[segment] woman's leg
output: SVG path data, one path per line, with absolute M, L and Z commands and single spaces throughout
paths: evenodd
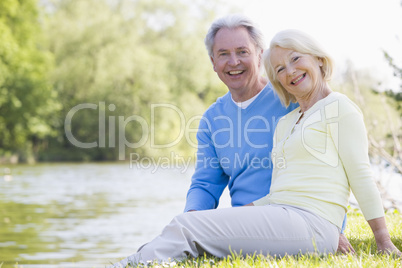
M 161 235 L 139 249 L 137 253 L 121 261 L 119 265 L 123 267 L 130 262 L 136 263 L 140 261 L 156 260 L 160 261 L 175 260 L 180 260 L 189 256 L 196 257 L 205 253 L 224 258 L 232 253 L 252 254 L 257 253 L 284 256 L 285 254 L 292 255 L 309 252 L 332 253 L 336 251 L 339 234 L 338 228 L 327 221 L 309 212 L 291 206 L 277 205 L 269 205 L 267 206 L 242 207 L 192 212 L 185 213 L 175 217 L 169 225 L 165 227 Z

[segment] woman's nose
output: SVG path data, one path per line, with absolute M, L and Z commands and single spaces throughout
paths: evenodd
M 296 73 L 296 69 L 293 67 L 289 66 L 288 68 L 287 66 L 287 70 L 288 76 L 291 76 L 295 74 Z

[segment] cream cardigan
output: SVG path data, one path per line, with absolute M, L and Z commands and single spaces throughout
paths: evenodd
M 326 219 L 341 228 L 347 207 L 351 188 L 367 221 L 368 220 L 384 216 L 383 208 L 379 192 L 373 179 L 368 156 L 368 144 L 366 131 L 360 109 L 349 99 L 344 95 L 333 91 L 330 95 L 314 104 L 304 115 L 298 124 L 296 124 L 301 115 L 299 107 L 279 120 L 274 136 L 274 146 L 271 156 L 274 166 L 270 194 L 254 202 L 254 205 L 279 204 L 288 204 L 309 210 Z

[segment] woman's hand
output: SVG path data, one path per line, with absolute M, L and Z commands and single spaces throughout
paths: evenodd
M 377 249 L 379 253 L 390 254 L 396 254 L 398 257 L 402 257 L 402 253 L 396 247 L 392 242 L 385 222 L 385 217 L 380 217 L 382 218 L 378 218 L 370 220 L 368 222 L 374 234 L 377 246 Z
M 341 233 L 339 237 L 339 240 L 337 252 L 341 253 L 342 254 L 355 254 L 355 251 L 353 247 L 350 243 L 349 241 L 344 234 Z
M 387 254 L 392 255 L 390 254 L 394 254 L 399 257 L 402 257 L 402 253 L 396 247 L 392 242 L 390 239 L 389 241 L 385 242 L 380 245 L 377 242 L 377 249 L 379 253 Z

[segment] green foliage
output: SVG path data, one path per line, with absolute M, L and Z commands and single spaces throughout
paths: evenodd
M 387 90 L 385 93 L 389 98 L 394 100 L 396 109 L 399 110 L 401 115 L 402 115 L 402 91 L 400 92 L 395 92 L 391 90 Z M 402 87 L 402 84 L 401 85 Z
M 54 119 L 53 114 L 58 108 L 55 93 L 49 83 L 47 76 L 52 64 L 52 55 L 42 50 L 38 46 L 40 39 L 40 26 L 38 20 L 37 0 L 28 0 L 22 1 L 14 0 L 0 1 L 0 120 L 0 157 L 8 154 L 17 153 L 24 158 L 29 158 L 38 145 L 39 141 L 50 135 L 56 134 L 52 129 L 52 124 Z
M 401 79 L 401 83 L 400 86 L 399 91 L 394 89 L 387 90 L 385 93 L 389 98 L 394 100 L 396 104 L 396 108 L 400 111 L 401 116 L 402 114 L 402 68 L 398 67 L 394 62 L 394 59 L 385 51 L 383 51 L 384 55 L 385 58 L 394 71 L 394 76 L 400 79 Z
M 386 59 L 389 65 L 393 68 L 394 72 L 394 76 L 402 80 L 402 73 L 402 68 L 398 67 L 396 63 L 395 63 L 393 58 L 385 51 L 383 51 L 385 59 Z M 401 83 L 399 91 L 402 91 L 402 81 L 401 82 Z
M 152 0 L 127 1 L 123 0 L 111 3 L 105 0 L 60 0 L 52 2 L 50 10 L 45 19 L 46 46 L 55 58 L 55 67 L 51 74 L 53 84 L 58 93 L 63 108 L 58 118 L 64 120 L 71 109 L 77 105 L 87 103 L 98 105 L 97 109 L 80 111 L 75 114 L 69 127 L 77 140 L 84 142 L 100 142 L 98 117 L 101 102 L 105 103 L 105 145 L 90 149 L 77 148 L 64 137 L 60 136 L 50 142 L 49 149 L 41 156 L 41 160 L 114 160 L 118 158 L 118 136 L 123 134 L 129 143 L 139 143 L 143 139 L 147 140 L 144 145 L 125 151 L 126 155 L 133 152 L 146 156 L 164 155 L 173 150 L 180 154 L 189 155 L 195 151 L 180 134 L 184 126 L 180 120 L 179 114 L 184 114 L 186 121 L 194 115 L 199 115 L 219 96 L 226 92 L 226 88 L 221 84 L 212 70 L 203 42 L 208 25 L 206 20 L 211 18 L 213 8 L 203 8 L 203 2 Z M 145 129 L 138 121 L 129 122 L 124 130 L 119 129 L 119 120 L 125 120 L 131 116 L 141 117 L 146 123 Z M 176 107 L 178 111 L 169 108 L 159 109 L 152 113 L 152 104 L 167 104 Z M 153 149 L 152 144 L 165 145 L 173 142 L 174 146 Z M 109 137 L 114 135 L 115 142 L 109 143 Z M 71 154 L 62 154 L 63 150 L 68 150 Z M 62 125 L 58 132 L 65 132 Z M 109 105 L 114 105 L 115 110 L 111 110 Z M 151 134 L 151 124 L 155 131 Z M 110 133 L 109 128 L 116 129 Z
M 125 0 L 114 1 L 102 0 L 42 0 L 39 10 L 37 0 L 5 0 L 0 2 L 0 114 L 0 161 L 15 155 L 22 156 L 21 160 L 38 159 L 44 161 L 71 160 L 116 160 L 122 152 L 119 146 L 122 142 L 136 144 L 145 139 L 145 143 L 132 149 L 125 147 L 123 157 L 133 152 L 146 156 L 166 155 L 173 150 L 182 155 L 190 155 L 195 151 L 183 135 L 183 130 L 190 119 L 191 126 L 197 125 L 196 120 L 192 120 L 193 116 L 198 116 L 219 96 L 223 95 L 227 90 L 213 72 L 202 40 L 217 7 L 222 6 L 219 1 Z M 79 141 L 84 143 L 97 142 L 95 149 L 79 148 L 68 140 L 66 130 Z M 78 110 L 72 117 L 71 125 L 64 126 L 65 120 L 74 107 L 81 104 L 93 104 L 96 108 Z M 152 111 L 153 104 L 164 104 L 173 107 Z M 162 148 L 155 148 L 154 144 L 160 145 L 173 144 Z M 140 118 L 142 122 L 133 119 Z
M 393 89 L 388 90 L 385 92 L 388 97 L 395 100 L 396 104 L 396 107 L 400 112 L 402 116 L 402 68 L 398 66 L 395 62 L 393 58 L 387 51 L 383 50 L 384 57 L 390 66 L 394 71 L 394 76 L 400 79 L 401 79 L 400 87 L 399 90 Z M 401 2 L 401 7 L 402 5 L 402 0 Z

